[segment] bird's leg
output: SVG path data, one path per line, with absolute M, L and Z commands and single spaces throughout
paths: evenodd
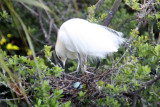
M 87 69 L 87 55 L 81 54 L 80 53 L 81 63 L 81 69 L 83 75 L 86 71 Z
M 85 61 L 83 61 L 84 73 L 87 69 L 87 55 L 83 55 L 83 60 Z
M 79 53 L 78 54 L 78 62 L 77 73 L 78 75 L 81 71 L 81 64 L 82 66 L 81 57 Z
M 81 71 L 82 73 L 83 75 L 85 71 L 86 71 L 87 67 L 87 55 L 79 54 L 78 52 L 78 68 L 77 66 L 78 75 Z
M 82 67 L 82 73 L 85 74 L 89 74 L 96 75 L 94 73 L 87 71 L 87 55 L 83 55 L 83 64 L 82 62 L 83 66 L 82 65 L 83 69 Z
M 99 58 L 97 58 L 97 64 L 95 70 L 97 70 L 100 65 L 101 62 Z

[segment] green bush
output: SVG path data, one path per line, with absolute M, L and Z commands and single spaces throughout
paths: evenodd
M 51 46 L 44 45 L 46 41 L 44 41 L 45 35 L 43 30 L 50 31 L 50 26 L 46 21 L 51 22 L 50 15 L 53 20 L 53 26 L 59 27 L 64 21 L 73 17 L 79 17 L 84 18 L 92 22 L 102 24 L 107 16 L 115 0 L 105 0 L 104 2 L 97 11 L 95 11 L 96 7 L 91 1 L 84 0 L 75 2 L 76 0 L 71 1 L 57 0 L 53 3 L 49 0 L 43 2 L 48 6 L 46 7 L 41 3 L 34 0 L 18 0 L 14 1 L 10 0 L 0 0 L 1 7 L 0 16 L 0 35 L 1 39 L 0 44 L 1 48 L 0 53 L 0 105 L 4 104 L 7 106 L 33 106 L 37 107 L 44 106 L 42 107 L 51 106 L 56 107 L 60 106 L 64 107 L 77 106 L 85 106 L 90 107 L 94 106 L 101 107 L 120 107 L 150 106 L 158 107 L 160 103 L 160 86 L 159 88 L 160 71 L 159 67 L 160 63 L 160 35 L 159 31 L 160 27 L 160 13 L 159 0 L 145 2 L 145 0 L 123 0 L 111 23 L 110 23 L 109 27 L 119 31 L 123 32 L 127 42 L 119 49 L 119 52 L 115 53 L 111 56 L 107 56 L 102 62 L 101 66 L 98 70 L 88 69 L 97 75 L 95 76 L 82 76 L 78 77 L 74 75 L 71 75 L 67 72 L 63 72 L 64 70 L 57 65 L 55 65 L 55 61 L 52 61 L 52 54 L 54 54 Z M 75 71 L 77 67 L 77 62 L 69 60 L 68 62 L 73 66 L 67 65 L 69 72 Z M 56 41 L 56 31 L 51 31 L 50 34 L 50 40 L 53 45 Z M 42 48 L 44 46 L 44 54 L 38 56 L 37 58 L 34 51 L 39 52 Z M 60 88 L 65 82 L 69 82 L 72 87 Z M 42 17 L 42 23 L 39 16 L 33 15 L 34 11 L 36 14 L 41 13 Z M 27 5 L 32 10 L 32 12 L 25 9 Z M 74 82 L 80 84 L 74 88 Z M 71 77 L 62 77 L 65 75 Z M 71 91 L 76 92 L 71 94 Z M 25 56 L 32 54 L 32 56 Z M 21 1 L 21 4 L 17 1 Z

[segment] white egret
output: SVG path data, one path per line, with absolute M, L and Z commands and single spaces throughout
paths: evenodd
M 123 36 L 123 33 L 119 32 L 104 26 L 93 23 L 91 23 L 86 20 L 77 18 L 73 18 L 63 23 L 60 28 L 58 32 L 58 35 L 55 48 L 56 53 L 58 57 L 63 64 L 64 67 L 67 59 L 78 59 L 78 65 L 77 70 L 82 70 L 82 74 L 85 70 L 86 71 L 87 56 L 91 57 L 92 58 L 104 58 L 109 54 L 114 53 L 112 52 L 117 52 L 119 47 L 125 40 L 122 36 Z

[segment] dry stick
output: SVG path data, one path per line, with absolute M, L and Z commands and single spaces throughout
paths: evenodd
M 100 0 L 95 4 L 95 8 L 96 6 L 95 12 L 98 10 L 105 0 Z
M 47 37 L 45 38 L 47 43 L 47 44 L 51 44 L 51 38 L 50 40 L 51 34 L 51 32 L 53 28 L 52 29 L 53 25 L 52 27 L 53 23 L 53 20 L 50 15 L 46 9 L 44 9 L 50 21 L 49 26 L 49 31 Z M 42 1 L 40 0 L 39 1 L 42 3 Z
M 136 92 L 136 94 L 130 93 L 129 94 L 127 93 L 123 94 L 126 95 L 128 94 L 128 96 L 132 96 L 133 98 L 132 107 L 135 107 L 138 99 L 137 94 Z M 128 47 L 128 46 L 132 40 L 133 38 L 131 35 L 126 44 L 126 47 Z M 142 24 L 142 22 L 140 21 L 137 26 L 135 30 L 136 31 L 138 31 L 140 27 Z M 127 51 L 125 51 L 125 52 L 120 59 L 116 64 L 117 66 L 118 64 L 122 59 L 125 55 Z M 128 50 L 128 49 L 127 48 L 127 50 Z
M 50 21 L 49 28 L 47 42 L 48 40 L 51 45 L 51 38 L 50 40 L 51 36 L 51 33 L 54 27 L 53 26 L 53 22 L 54 22 L 52 18 Z M 56 29 L 56 32 L 59 30 L 57 29 Z M 56 34 L 57 34 L 57 33 L 56 33 Z
M 123 95 L 133 97 L 133 100 L 132 107 L 135 107 L 137 102 L 138 96 L 140 92 L 151 86 L 156 82 L 159 80 L 160 80 L 160 73 L 156 78 L 151 81 L 145 83 L 147 84 L 143 85 L 145 86 L 133 92 L 123 93 Z
M 152 85 L 157 81 L 160 80 L 160 74 L 156 77 L 158 78 L 154 78 L 152 81 L 148 82 L 145 83 L 145 86 L 133 92 L 125 93 L 122 94 L 128 96 L 133 97 L 132 107 L 135 107 L 138 99 L 138 94 L 142 91 L 146 89 L 148 87 Z M 142 22 L 139 22 L 139 23 L 135 30 L 138 31 L 139 27 L 141 26 Z M 132 35 L 128 40 L 128 42 L 131 42 L 132 38 L 133 39 Z M 150 9 L 145 13 L 149 14 L 151 11 L 151 9 Z M 145 18 L 146 15 L 142 16 Z
M 58 6 L 54 5 L 52 2 L 48 2 L 49 4 L 49 6 L 50 4 L 52 8 L 53 7 L 56 13 L 57 13 L 61 15 L 61 16 L 60 20 L 61 18 L 64 22 L 66 19 L 64 17 L 64 16 L 60 10 L 59 11 Z
M 20 2 L 23 6 L 29 10 L 30 12 L 36 16 L 38 16 L 38 13 L 37 13 L 32 9 L 26 5 L 22 2 Z
M 148 87 L 152 85 L 159 80 L 160 80 L 160 73 L 158 76 L 151 81 L 147 82 L 146 82 L 145 86 L 135 91 L 136 94 L 137 92 L 137 94 L 144 90 Z
M 160 44 L 160 33 L 159 31 L 158 41 L 157 39 L 157 44 Z
M 59 64 L 58 59 L 57 60 L 55 49 L 54 49 L 52 54 L 53 56 L 53 58 L 57 66 Z
M 126 41 L 125 47 L 127 47 L 126 51 L 124 53 L 117 63 L 115 65 L 117 66 L 119 63 L 123 58 L 126 54 L 129 48 L 128 45 L 129 45 L 133 38 L 131 35 L 130 37 L 127 42 Z M 142 23 L 140 22 L 139 22 L 135 30 L 136 31 L 138 31 Z
M 146 86 L 139 89 L 134 92 L 127 93 L 123 93 L 124 95 L 133 97 L 132 107 L 135 107 L 138 99 L 138 94 L 142 91 L 146 89 L 146 87 L 149 87 L 150 86 L 160 79 L 160 75 L 159 73 L 158 77 L 149 82 L 148 82 L 144 85 Z M 115 7 L 115 6 L 119 7 L 121 0 L 116 0 L 113 6 L 112 7 L 111 11 L 110 12 L 112 13 L 109 14 L 104 22 L 104 25 L 107 26 L 108 26 L 113 17 L 115 13 L 115 10 L 116 12 L 118 8 L 112 8 Z M 135 30 L 138 31 L 140 26 L 141 26 L 142 22 L 139 22 L 139 23 Z M 133 37 L 131 35 L 127 42 L 128 43 L 130 43 L 132 41 Z M 124 56 L 125 56 L 126 52 L 124 54 L 117 63 L 117 65 Z M 148 15 L 151 11 L 151 10 L 150 8 L 147 13 Z M 145 14 L 144 18 L 146 16 Z M 112 12 L 113 10 L 113 14 Z
M 8 99 L 0 99 L 0 102 L 6 101 L 10 101 L 22 99 L 25 99 L 25 97 L 20 97 L 22 98 L 18 98 Z M 27 96 L 27 98 L 31 97 L 32 96 Z
M 29 7 L 23 3 L 21 2 L 22 5 L 31 12 L 31 14 L 39 17 L 39 14 Z M 48 24 L 49 24 L 48 20 L 45 20 L 47 19 L 42 16 L 42 19 Z
M 45 10 L 47 14 L 47 15 L 50 16 L 50 17 L 48 17 L 50 20 L 51 22 L 51 18 L 53 21 L 52 25 L 53 23 L 52 27 L 53 26 L 52 28 L 54 29 L 52 29 L 56 34 L 58 30 L 58 28 L 54 22 L 54 20 L 53 20 L 50 15 L 49 15 L 48 15 L 49 13 L 47 12 L 49 11 Z M 23 3 L 21 2 L 22 5 L 32 13 L 30 14 L 32 14 L 39 17 L 39 14 L 29 7 Z M 50 22 L 48 20 L 47 21 L 45 17 L 41 16 L 44 21 L 48 24 L 52 23 Z
M 132 21 L 137 19 L 137 17 L 133 16 L 135 17 L 128 18 L 123 21 L 117 26 L 116 27 L 115 29 L 120 29 L 124 27 L 125 23 L 128 23 Z
M 42 15 L 40 11 L 38 9 L 39 16 L 39 20 L 40 26 L 43 32 L 45 39 L 45 40 L 48 46 L 49 45 L 51 44 L 50 37 L 44 27 L 44 25 L 42 21 Z M 52 27 L 52 26 L 51 25 L 51 27 Z
M 80 14 L 77 2 L 77 0 L 73 0 L 73 5 L 75 9 L 76 13 L 78 16 L 79 18 L 80 16 Z
M 145 107 L 143 99 L 142 100 L 141 96 L 138 96 L 140 100 L 141 106 L 141 107 Z
M 143 22 L 143 18 L 145 18 L 152 10 L 153 9 L 149 9 L 146 13 L 145 15 L 140 15 L 142 17 L 139 17 L 140 22 L 136 28 L 135 30 L 138 31 L 139 29 L 139 28 Z M 127 41 L 127 43 L 130 43 L 133 38 L 131 35 L 130 37 Z M 143 12 L 141 13 L 143 14 Z M 142 20 L 142 21 L 141 22 L 141 20 Z M 126 45 L 125 44 L 125 46 L 126 46 Z
M 49 25 L 50 23 L 49 30 L 47 37 L 48 36 L 46 39 L 46 40 L 50 45 L 51 43 L 51 38 L 50 40 L 51 34 L 52 29 L 53 30 L 55 30 L 53 31 L 57 33 L 58 29 L 58 27 L 53 23 L 54 21 L 49 13 L 46 9 L 44 9 L 50 21 Z M 42 4 L 42 0 L 38 0 L 41 2 Z
M 46 38 L 47 38 L 47 34 L 48 35 L 45 29 L 44 30 L 44 26 L 42 20 L 42 15 L 40 11 L 38 9 L 39 19 L 40 26 L 42 30 L 45 37 Z
M 32 40 L 33 38 L 36 42 L 37 40 L 36 44 L 38 42 L 44 45 L 46 44 L 46 43 L 42 41 L 35 37 L 37 36 L 30 34 Z M 41 32 L 41 34 L 42 34 L 42 33 Z
M 148 22 L 148 30 L 152 43 L 154 43 L 155 45 L 155 42 L 156 44 L 154 35 L 153 30 L 153 25 L 151 21 L 149 24 Z
M 106 26 L 108 26 L 113 18 L 115 14 L 119 7 L 122 0 L 116 0 L 113 5 L 108 15 L 104 21 L 103 25 Z
M 133 100 L 132 107 L 135 107 L 136 105 L 137 99 L 138 101 L 138 96 L 137 95 L 133 95 Z

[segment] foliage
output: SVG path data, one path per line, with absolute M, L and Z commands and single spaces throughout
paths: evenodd
M 24 93 L 29 94 L 30 93 L 34 94 L 34 98 L 32 99 L 35 106 L 39 107 L 40 106 L 54 106 L 56 107 L 61 104 L 57 101 L 62 97 L 63 90 L 53 89 L 52 90 L 49 84 L 49 80 L 44 79 L 48 76 L 52 76 L 54 79 L 54 76 L 60 76 L 62 69 L 57 66 L 55 67 L 50 68 L 45 64 L 44 59 L 37 57 L 38 64 L 42 74 L 42 81 L 38 78 L 38 74 L 36 69 L 36 65 L 34 61 L 35 60 L 31 60 L 23 56 L 21 56 L 15 55 L 11 57 L 7 55 L 1 49 L 1 61 L 5 60 L 4 61 L 5 65 L 9 68 L 9 72 L 1 72 L 1 75 L 5 75 L 4 76 L 0 78 L 1 79 L 1 83 L 7 87 L 10 87 L 9 84 L 13 83 L 18 85 L 12 86 L 11 87 L 16 88 L 10 91 L 16 92 L 16 91 L 20 94 L 16 96 L 24 96 Z M 69 107 L 70 103 L 70 102 L 65 103 L 67 104 L 63 104 L 64 107 Z M 1 70 L 5 70 L 4 66 L 0 66 Z M 22 90 L 21 89 L 21 88 L 20 84 L 26 89 Z M 9 78 L 12 78 L 16 80 L 17 81 L 13 81 Z M 45 53 L 49 53 L 49 51 L 45 51 Z M 18 91 L 16 90 L 15 89 L 19 89 Z M 3 81 L 6 80 L 8 81 Z M 51 94 L 52 92 L 52 96 Z
M 0 47 L 1 45 L 0 54 L 0 102 L 8 106 L 20 106 L 23 104 L 30 106 L 32 105 L 36 107 L 43 106 L 51 106 L 56 107 L 60 106 L 64 107 L 68 107 L 72 104 L 78 106 L 93 106 L 104 107 L 108 106 L 113 107 L 127 107 L 134 104 L 134 94 L 138 97 L 136 102 L 137 106 L 159 106 L 160 102 L 160 86 L 159 78 L 160 74 L 160 32 L 159 34 L 160 26 L 160 13 L 159 0 L 154 0 L 154 2 L 145 2 L 145 0 L 124 0 L 121 4 L 112 21 L 109 26 L 109 27 L 124 33 L 124 37 L 130 39 L 130 41 L 120 48 L 118 52 L 102 61 L 102 65 L 97 72 L 104 71 L 109 73 L 99 81 L 95 81 L 97 91 L 97 95 L 88 94 L 90 88 L 82 84 L 83 88 L 77 88 L 77 92 L 78 94 L 68 98 L 64 90 L 60 89 L 57 87 L 52 87 L 52 80 L 61 77 L 63 69 L 53 63 L 56 62 L 51 60 L 53 53 L 51 46 L 43 45 L 51 43 L 54 44 L 56 39 L 56 30 L 51 30 L 58 28 L 64 21 L 73 17 L 78 17 L 85 18 L 91 22 L 102 24 L 109 12 L 115 0 L 106 0 L 96 12 L 96 1 L 90 1 L 84 0 L 75 2 L 76 0 L 71 1 L 69 0 L 54 0 L 54 3 L 50 0 L 43 1 L 44 5 L 41 0 L 35 1 L 37 0 L 0 0 L 0 25 Z M 77 66 L 76 61 L 70 61 L 67 67 L 70 72 L 76 70 Z M 44 46 L 44 58 L 36 57 L 35 52 L 39 52 L 42 48 Z M 28 56 L 25 55 L 33 55 L 33 59 Z M 151 85 L 148 84 L 153 81 Z M 139 23 L 141 26 L 138 27 Z M 97 96 L 102 95 L 104 96 Z
M 136 50 L 131 52 L 133 53 L 127 52 L 127 53 L 125 57 L 122 61 L 122 62 L 117 65 L 117 72 L 113 73 L 111 77 L 112 78 L 112 82 L 110 83 L 108 83 L 104 86 L 104 85 L 97 84 L 102 87 L 103 86 L 104 88 L 104 91 L 108 97 L 107 97 L 105 102 L 107 102 L 106 105 L 110 105 L 117 106 L 122 104 L 124 106 L 128 106 L 131 104 L 130 103 L 125 101 L 129 99 L 123 96 L 123 93 L 127 92 L 131 92 L 139 89 L 142 87 L 146 87 L 145 84 L 145 82 L 153 80 L 159 73 L 158 67 L 159 65 L 160 55 L 159 57 L 160 47 L 159 43 L 157 46 L 153 46 L 147 42 L 148 40 L 147 36 L 142 36 L 132 35 L 136 37 L 131 46 L 131 50 Z M 157 84 L 156 86 L 156 84 L 149 88 L 150 89 L 145 90 L 145 95 L 143 93 L 139 95 L 146 100 L 148 100 L 148 98 L 146 96 L 150 96 L 151 97 L 150 94 L 151 93 L 155 91 L 160 89 Z M 152 98 L 149 98 L 150 100 L 146 105 L 150 104 L 149 103 L 155 106 L 157 106 L 157 102 L 160 100 L 158 96 L 157 98 L 155 93 L 155 95 L 152 94 Z M 101 98 L 100 102 L 98 101 L 100 104 L 98 105 L 103 105 L 103 101 Z M 118 62 L 119 59 L 120 58 L 116 58 Z M 134 32 L 133 30 L 132 34 Z M 152 74 L 153 72 L 154 74 L 154 75 Z M 116 105 L 113 104 L 116 103 Z M 156 69 L 156 74 L 155 72 Z M 100 82 L 103 83 L 105 82 Z

